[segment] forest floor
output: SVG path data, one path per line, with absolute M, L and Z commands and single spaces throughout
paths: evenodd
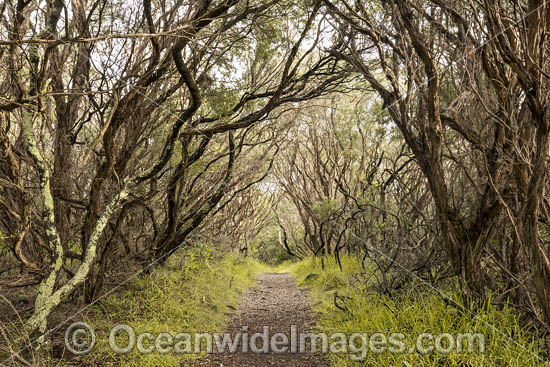
M 172 257 L 165 266 L 136 277 L 79 315 L 74 321 L 85 322 L 95 331 L 97 343 L 89 354 L 77 355 L 68 352 L 66 338 L 69 325 L 57 320 L 66 320 L 77 305 L 68 303 L 49 325 L 59 326 L 59 333 L 51 334 L 52 354 L 29 355 L 29 363 L 3 363 L 10 355 L 10 344 L 2 345 L 8 338 L 0 338 L 0 366 L 159 367 L 304 366 L 328 367 L 387 366 L 431 367 L 435 366 L 510 367 L 547 367 L 545 345 L 533 340 L 512 309 L 488 305 L 475 313 L 466 313 L 450 307 L 436 291 L 422 284 L 416 284 L 405 292 L 389 296 L 378 292 L 368 267 L 364 268 L 361 260 L 351 256 L 342 256 L 342 270 L 334 260 L 321 261 L 315 258 L 269 266 L 248 258 L 231 255 L 221 258 L 208 258 L 208 248 L 201 247 Z M 332 336 L 364 334 L 365 338 L 340 352 L 330 349 L 332 353 L 312 353 L 311 343 L 307 343 L 303 352 L 295 351 L 277 352 L 273 341 L 282 334 L 297 347 L 294 336 L 309 332 L 313 334 L 329 336 L 332 349 Z M 419 345 L 417 337 L 427 332 L 437 335 L 483 334 L 483 348 L 473 342 L 473 351 L 457 350 L 450 353 L 424 353 L 409 348 Z M 139 335 L 151 334 L 155 340 L 145 341 L 145 347 L 156 346 L 151 353 L 142 351 L 134 344 L 129 353 L 115 353 L 109 341 L 114 325 L 126 325 Z M 390 335 L 402 332 L 405 352 L 371 352 L 372 335 Z M 16 321 L 8 323 L 0 312 L 0 331 L 16 339 L 21 337 L 22 326 Z M 159 335 L 175 335 L 173 347 L 162 353 Z M 116 337 L 117 345 L 129 345 L 128 337 L 123 334 Z M 231 336 L 231 345 L 220 351 L 220 337 L 224 340 Z M 189 343 L 180 344 L 179 334 L 189 335 Z M 24 301 L 17 301 L 17 308 L 29 307 Z M 243 335 L 249 336 L 245 343 L 249 351 L 243 351 Z M 448 296 L 453 297 L 452 289 L 442 288 Z M 264 351 L 265 339 L 271 347 Z M 317 338 L 317 348 L 323 344 Z M 181 350 L 176 351 L 176 339 Z M 253 350 L 252 345 L 262 350 Z
M 256 333 L 264 333 L 264 327 L 268 326 L 270 339 L 277 333 L 284 333 L 290 342 L 285 345 L 290 345 L 291 335 L 291 329 L 294 324 L 297 331 L 293 334 L 312 332 L 315 322 L 314 315 L 311 310 L 307 292 L 298 288 L 293 277 L 286 273 L 265 273 L 260 276 L 260 282 L 246 294 L 238 309 L 231 320 L 226 330 L 229 335 L 234 336 L 241 332 L 242 336 L 246 331 L 250 337 Z M 293 353 L 289 350 L 285 353 L 276 353 L 270 348 L 267 353 L 250 351 L 243 352 L 242 337 L 234 354 L 228 351 L 210 354 L 204 359 L 199 362 L 199 366 L 225 367 L 234 366 L 311 366 L 322 367 L 328 365 L 321 354 L 312 352 L 310 347 L 305 348 L 304 353 Z M 261 349 L 263 341 L 261 339 L 256 341 L 255 345 Z M 251 345 L 251 338 L 247 344 Z

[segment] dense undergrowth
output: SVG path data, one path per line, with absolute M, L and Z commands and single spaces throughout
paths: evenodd
M 382 352 L 378 353 L 369 352 L 363 361 L 353 361 L 348 354 L 330 354 L 328 358 L 333 366 L 351 366 L 456 367 L 547 366 L 538 356 L 542 355 L 543 348 L 535 344 L 526 328 L 521 327 L 518 317 L 514 311 L 507 307 L 498 308 L 488 303 L 476 312 L 468 311 L 464 314 L 443 300 L 440 291 L 419 282 L 406 291 L 400 291 L 390 296 L 386 296 L 372 290 L 366 277 L 369 272 L 362 269 L 360 262 L 351 257 L 343 257 L 343 272 L 333 260 L 327 262 L 322 270 L 320 260 L 310 258 L 297 263 L 284 265 L 278 270 L 291 272 L 296 278 L 299 286 L 309 289 L 314 307 L 319 316 L 318 330 L 329 334 L 339 332 L 350 334 L 358 332 L 367 334 L 367 339 L 375 333 L 389 334 L 394 333 L 404 333 L 407 352 L 399 353 Z M 409 347 L 416 345 L 417 337 L 424 333 L 438 334 L 443 333 L 457 334 L 468 333 L 483 333 L 485 340 L 485 353 L 430 353 L 408 352 Z M 452 299 L 457 296 L 445 290 L 444 294 Z M 335 306 L 335 292 L 337 297 Z M 425 344 L 430 345 L 430 340 Z
M 255 284 L 257 277 L 266 267 L 254 260 L 236 255 L 231 255 L 221 258 L 213 258 L 209 249 L 202 248 L 190 253 L 174 255 L 164 267 L 156 269 L 150 274 L 141 276 L 131 281 L 124 291 L 114 293 L 95 306 L 86 321 L 96 329 L 97 344 L 92 354 L 78 358 L 70 364 L 133 367 L 155 367 L 192 365 L 202 355 L 196 354 L 157 353 L 143 354 L 135 350 L 123 355 L 113 353 L 108 344 L 109 329 L 118 324 L 125 324 L 131 326 L 137 334 L 147 332 L 156 335 L 165 332 L 174 335 L 181 332 L 189 333 L 218 332 L 222 330 L 230 314 L 238 304 L 239 296 L 245 289 Z M 125 345 L 121 340 L 120 345 Z

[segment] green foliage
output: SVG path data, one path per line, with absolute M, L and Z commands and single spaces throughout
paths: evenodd
M 238 92 L 223 85 L 218 87 L 214 90 L 209 93 L 207 102 L 207 106 L 217 115 L 222 115 L 226 113 L 238 102 L 239 98 Z
M 161 354 L 155 351 L 151 354 L 141 354 L 135 350 L 125 355 L 118 355 L 112 352 L 108 344 L 108 336 L 110 328 L 117 324 L 127 324 L 134 328 L 136 334 L 147 332 L 157 335 L 163 331 L 174 335 L 180 332 L 221 332 L 229 314 L 237 305 L 241 292 L 255 283 L 256 275 L 264 269 L 262 265 L 248 258 L 232 255 L 219 259 L 214 259 L 208 246 L 185 253 L 175 254 L 166 266 L 154 270 L 151 274 L 141 276 L 131 281 L 124 291 L 115 293 L 99 303 L 93 310 L 88 321 L 96 330 L 98 343 L 92 355 L 83 358 L 105 366 L 134 366 L 145 367 L 176 366 L 192 364 L 201 355 L 191 354 Z
M 322 221 L 328 220 L 334 213 L 338 211 L 340 207 L 340 203 L 337 199 L 329 198 L 325 198 L 324 200 L 314 203 L 313 208 L 314 211 L 320 219 Z
M 299 285 L 309 289 L 315 305 L 315 310 L 319 315 L 318 330 L 328 333 L 342 332 L 348 335 L 356 332 L 371 334 L 376 333 L 404 333 L 407 346 L 415 345 L 417 336 L 423 333 L 439 334 L 444 333 L 484 333 L 486 342 L 486 353 L 460 353 L 442 354 L 436 353 L 422 354 L 417 352 L 393 354 L 389 352 L 379 354 L 369 353 L 364 361 L 354 361 L 346 354 L 330 354 L 329 358 L 332 366 L 378 366 L 429 367 L 433 366 L 458 367 L 543 366 L 536 357 L 542 350 L 531 338 L 526 329 L 521 327 L 516 313 L 508 307 L 498 309 L 490 302 L 474 314 L 462 314 L 458 309 L 448 305 L 436 292 L 423 286 L 419 289 L 408 289 L 398 297 L 389 297 L 370 291 L 368 285 L 364 285 L 364 273 L 357 259 L 345 256 L 342 260 L 343 264 L 342 272 L 333 260 L 325 261 L 325 270 L 321 268 L 320 259 L 307 259 L 299 263 L 287 265 L 283 270 L 291 271 L 298 281 Z M 344 297 L 341 306 L 347 308 L 347 312 L 338 309 L 334 304 L 334 291 Z M 450 297 L 455 296 L 450 292 L 446 292 Z
M 262 231 L 251 247 L 251 254 L 261 262 L 271 265 L 277 265 L 285 261 L 292 259 L 292 257 L 280 243 L 279 240 L 279 228 L 276 226 L 271 226 Z

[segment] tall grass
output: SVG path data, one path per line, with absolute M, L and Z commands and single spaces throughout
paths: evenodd
M 264 266 L 248 258 L 232 255 L 219 259 L 212 258 L 209 251 L 203 249 L 188 253 L 174 255 L 166 266 L 155 270 L 150 274 L 137 278 L 122 292 L 114 294 L 101 302 L 89 316 L 87 321 L 96 329 L 97 343 L 92 354 L 78 358 L 78 365 L 92 365 L 134 367 L 155 367 L 192 365 L 200 355 L 192 354 L 161 354 L 156 351 L 150 354 L 141 354 L 135 350 L 126 355 L 114 354 L 108 344 L 108 332 L 115 324 L 126 324 L 132 327 L 136 333 L 148 332 L 156 336 L 164 331 L 173 335 L 182 332 L 190 333 L 203 332 L 218 332 L 222 330 L 230 315 L 237 305 L 241 293 L 247 288 L 255 284 L 257 274 L 265 270 Z
M 353 361 L 348 354 L 330 354 L 328 358 L 333 366 L 381 366 L 426 367 L 430 366 L 451 367 L 494 367 L 509 366 L 520 367 L 545 366 L 538 356 L 542 355 L 542 346 L 537 344 L 531 334 L 521 327 L 517 314 L 508 307 L 497 308 L 489 302 L 481 309 L 464 313 L 444 301 L 436 291 L 422 284 L 417 285 L 390 297 L 376 292 L 369 285 L 366 276 L 369 272 L 362 269 L 359 260 L 346 255 L 343 259 L 343 272 L 334 261 L 325 262 L 325 268 L 321 269 L 320 260 L 311 258 L 279 268 L 283 271 L 290 271 L 297 279 L 299 285 L 309 289 L 313 299 L 314 309 L 319 315 L 318 329 L 329 334 L 339 332 L 349 334 L 358 332 L 367 334 L 382 333 L 386 335 L 393 333 L 401 333 L 405 335 L 406 346 L 415 346 L 418 336 L 423 333 L 437 334 L 448 333 L 455 335 L 459 333 L 482 333 L 485 338 L 485 353 L 452 352 L 451 354 L 410 352 L 393 354 L 387 351 L 377 354 L 370 352 L 363 361 Z M 443 290 L 447 296 L 457 298 L 453 291 Z M 339 295 L 337 300 L 339 307 L 335 306 L 335 292 Z

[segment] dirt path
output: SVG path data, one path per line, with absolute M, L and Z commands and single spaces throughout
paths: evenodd
M 270 341 L 276 333 L 284 333 L 288 339 L 288 344 L 284 344 L 284 336 L 279 336 L 279 348 L 282 349 L 291 345 L 292 336 L 291 327 L 295 324 L 297 331 L 294 335 L 311 331 L 314 319 L 309 306 L 309 300 L 306 292 L 297 288 L 294 279 L 288 274 L 280 274 L 266 273 L 261 276 L 259 285 L 254 288 L 248 293 L 230 323 L 226 332 L 233 336 L 240 331 L 242 336 L 246 331 L 249 336 L 249 346 L 254 333 L 264 333 L 264 326 L 269 326 Z M 264 366 L 321 367 L 327 366 L 327 364 L 319 353 L 312 353 L 308 347 L 305 353 L 277 352 L 271 350 L 267 353 L 256 353 L 252 351 L 242 353 L 242 338 L 235 353 L 226 352 L 209 354 L 205 359 L 199 362 L 199 366 L 226 367 L 235 366 L 249 366 L 260 367 Z M 263 347 L 263 342 L 261 338 L 254 344 L 259 348 Z

